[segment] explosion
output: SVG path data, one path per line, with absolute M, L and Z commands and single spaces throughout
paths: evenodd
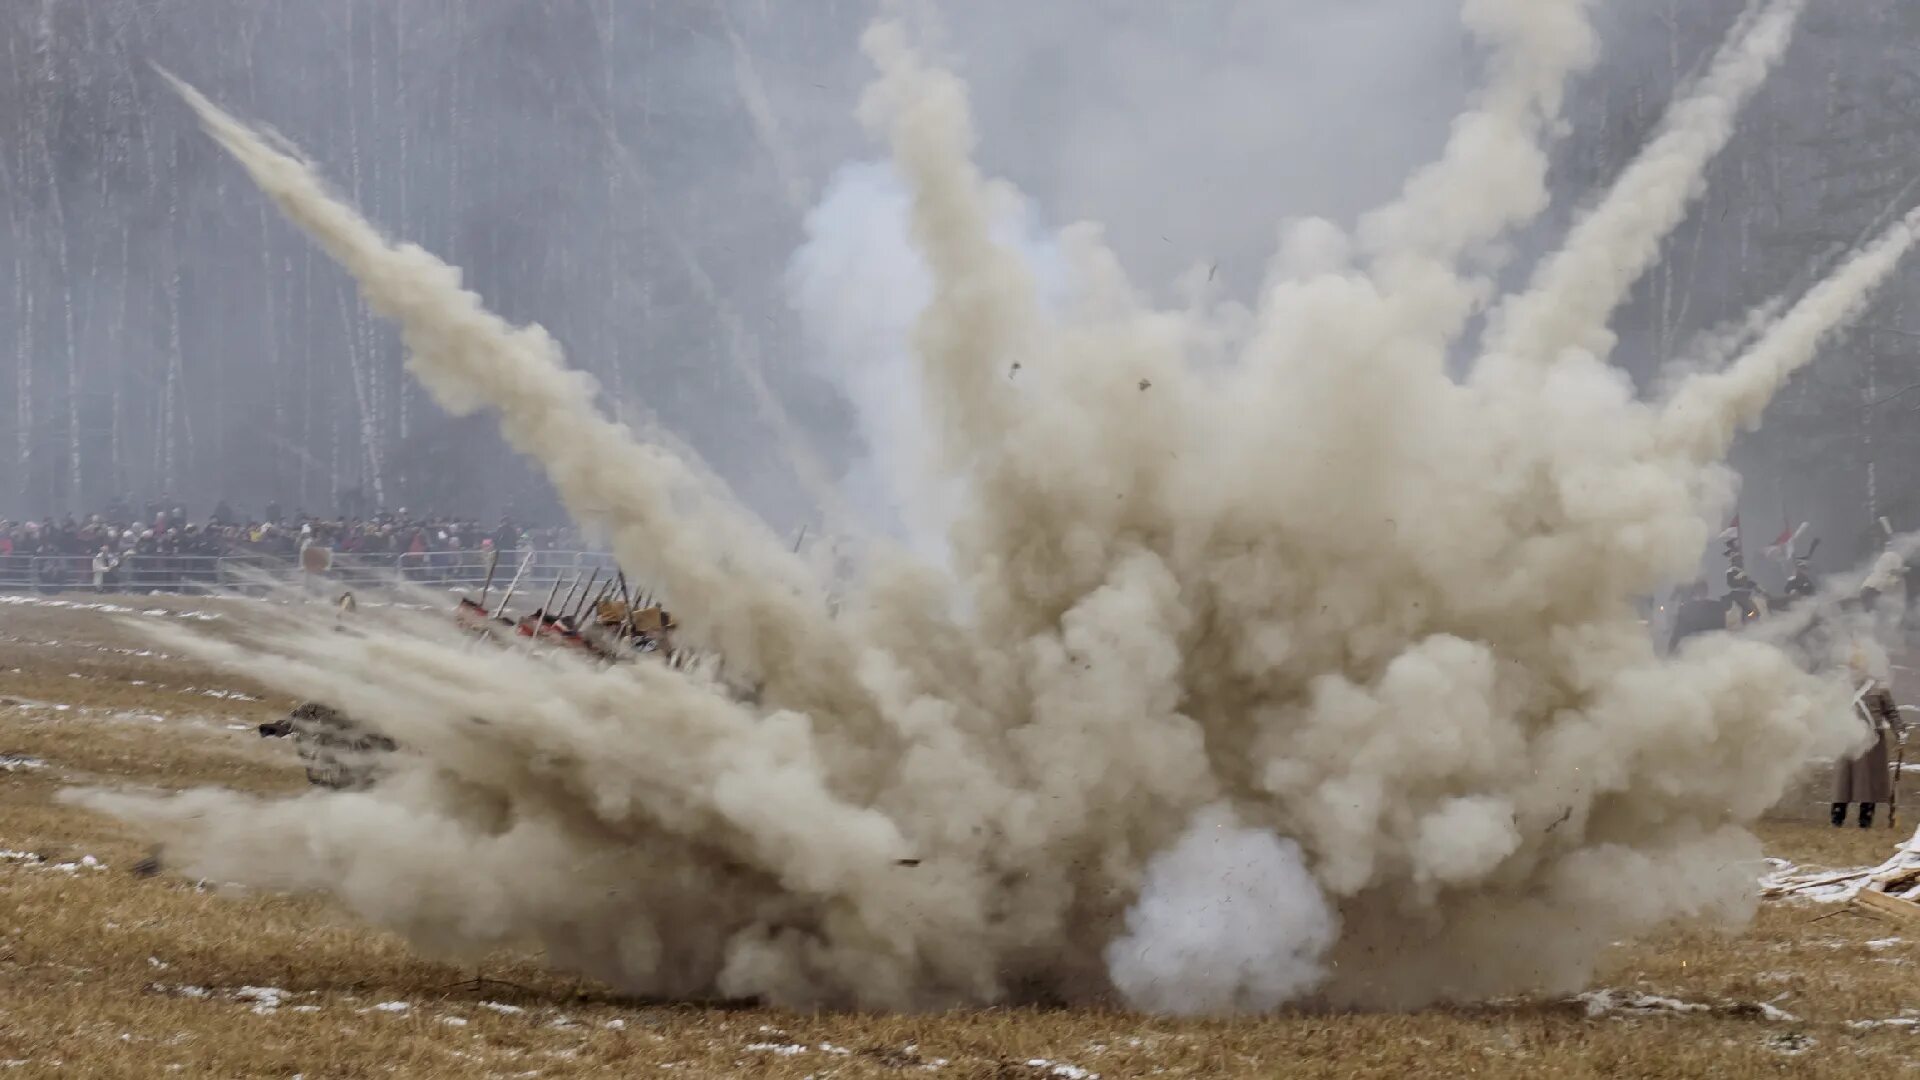
M 1857 748 L 1846 692 L 1758 637 L 1707 638 L 1660 657 L 1633 602 L 1691 574 L 1735 486 L 1719 459 L 1829 331 L 1856 313 L 1915 240 L 1916 217 L 1900 221 L 1799 299 L 1769 306 L 1647 400 L 1609 360 L 1608 320 L 1684 215 L 1738 111 L 1786 47 L 1803 0 L 1756 2 L 1638 157 L 1516 293 L 1496 294 L 1502 240 L 1546 209 L 1547 150 L 1567 80 L 1594 59 L 1587 0 L 1465 0 L 1464 17 L 1491 54 L 1489 81 L 1436 160 L 1350 233 L 1325 220 L 1287 223 L 1256 303 L 1154 307 L 1088 224 L 1052 237 L 1046 282 L 1022 251 L 1019 195 L 976 169 L 965 88 L 884 17 L 863 41 L 878 70 L 862 116 L 889 144 L 927 289 L 911 331 L 919 485 L 945 531 L 938 563 L 881 544 L 841 596 L 693 466 L 599 415 L 593 386 L 539 326 L 509 326 L 426 250 L 390 240 L 326 189 L 308 164 L 180 84 L 208 131 L 403 331 L 410 371 L 452 412 L 493 409 L 510 443 L 542 464 L 569 509 L 684 618 L 684 635 L 724 658 L 725 679 L 650 663 L 606 667 L 474 646 L 442 626 L 397 615 L 350 634 L 319 632 L 296 610 L 243 646 L 173 632 L 169 644 L 353 714 L 406 748 L 372 789 L 267 801 L 210 789 L 165 796 L 93 791 L 75 798 L 158 831 L 183 869 L 260 888 L 323 891 L 439 956 L 532 944 L 557 965 L 644 995 L 753 995 L 782 1005 L 916 1009 L 1017 1000 L 1112 1001 L 1176 1013 L 1272 1008 L 1294 1001 L 1384 1009 L 1580 987 L 1606 944 L 1679 919 L 1740 923 L 1755 906 L 1758 845 L 1745 827 L 1778 799 L 1803 763 Z M 1480 315 L 1486 327 L 1464 378 L 1448 367 Z

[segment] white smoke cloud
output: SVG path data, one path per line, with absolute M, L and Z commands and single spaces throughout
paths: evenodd
M 906 541 L 916 555 L 944 562 L 944 538 L 959 499 L 957 479 L 938 470 L 922 419 L 926 412 L 922 379 L 911 343 L 913 329 L 933 289 L 926 264 L 914 247 L 910 229 L 911 195 L 888 162 L 856 163 L 839 169 L 804 222 L 807 239 L 787 267 L 787 290 L 807 338 L 806 356 L 814 370 L 837 386 L 856 410 L 864 449 L 840 483 L 869 527 Z M 995 230 L 999 241 L 1020 252 L 1052 306 L 1065 294 L 1067 273 L 1058 241 L 1041 229 L 1030 207 L 1022 202 L 1005 207 Z
M 1187 1015 L 1269 1011 L 1317 987 L 1327 972 L 1320 959 L 1337 938 L 1338 920 L 1306 866 L 1299 846 L 1270 832 L 1239 826 L 1229 809 L 1214 807 L 1202 812 L 1178 842 L 1149 861 L 1140 897 L 1125 916 L 1126 933 L 1107 948 L 1107 961 L 1115 987 L 1130 1005 L 1143 1011 Z
M 828 251 L 897 250 L 900 214 L 926 277 L 910 344 L 922 416 L 903 432 L 955 486 L 944 565 L 874 562 L 830 615 L 824 590 L 780 543 L 675 458 L 601 419 L 550 337 L 493 317 L 426 251 L 388 241 L 293 158 L 186 90 L 212 133 L 403 329 L 414 372 L 451 408 L 494 408 L 510 441 L 541 463 L 574 513 L 609 530 L 624 565 L 663 588 L 691 634 L 722 652 L 729 683 L 648 663 L 599 668 L 462 645 L 447 627 L 370 618 L 360 634 L 314 633 L 295 608 L 243 647 L 184 636 L 168 648 L 236 667 L 295 694 L 324 697 L 402 744 L 392 775 L 367 792 L 264 803 L 223 792 L 77 797 L 162 832 L 183 868 L 265 887 L 330 889 L 363 915 L 441 953 L 533 942 L 557 963 L 640 993 L 747 993 L 787 1004 L 914 1008 L 1048 996 L 1183 1011 L 1273 1007 L 1294 999 L 1383 1008 L 1579 987 L 1608 943 L 1680 918 L 1736 922 L 1752 912 L 1756 844 L 1747 829 L 1812 759 L 1848 752 L 1858 739 L 1843 678 L 1813 675 L 1761 635 L 1710 638 L 1661 656 L 1633 601 L 1691 573 L 1732 491 L 1726 442 L 1888 275 L 1915 238 L 1905 221 L 1750 335 L 1737 358 L 1648 402 L 1606 361 L 1591 299 L 1549 270 L 1521 304 L 1570 347 L 1482 362 L 1466 383 L 1447 377 L 1447 350 L 1487 287 L 1459 264 L 1539 210 L 1469 181 L 1550 136 L 1558 86 L 1585 58 L 1585 0 L 1474 0 L 1467 11 L 1502 56 L 1481 110 L 1519 118 L 1506 138 L 1454 145 L 1406 198 L 1466 216 L 1434 233 L 1422 215 L 1344 235 L 1321 222 L 1296 224 L 1257 307 L 1160 309 L 1145 300 L 1092 225 L 1058 231 L 1062 293 L 1020 243 L 1019 194 L 977 167 L 965 86 L 885 20 L 864 41 L 880 72 L 862 114 L 888 141 L 907 200 L 873 212 L 882 184 L 846 204 L 851 222 L 815 233 L 812 308 L 887 364 L 898 313 L 870 323 L 845 306 L 864 279 L 836 275 Z M 1712 116 L 1650 175 L 1632 171 L 1547 266 L 1587 266 L 1587 252 L 1624 252 L 1600 284 L 1621 295 L 1686 200 L 1724 114 L 1774 55 L 1797 4 L 1772 0 L 1737 27 L 1715 69 L 1743 72 L 1732 93 L 1709 73 L 1667 129 Z M 1179 913 L 1253 893 L 1265 912 L 1184 925 Z M 1222 947 L 1238 934 L 1264 962 L 1221 964 Z M 1191 876 L 1232 864 L 1232 884 Z

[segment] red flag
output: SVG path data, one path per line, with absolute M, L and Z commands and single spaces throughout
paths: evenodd
M 1796 534 L 1789 524 L 1779 536 L 1773 544 L 1769 545 L 1765 552 L 1771 557 L 1782 557 L 1787 554 Z

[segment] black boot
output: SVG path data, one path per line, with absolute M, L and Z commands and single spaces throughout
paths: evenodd
M 1864 829 L 1871 828 L 1875 804 L 1870 802 L 1866 802 L 1861 804 L 1858 822 L 1860 828 Z
M 1831 804 L 1831 814 L 1830 819 L 1833 827 L 1842 827 L 1845 823 L 1848 804 L 1843 802 L 1836 802 Z

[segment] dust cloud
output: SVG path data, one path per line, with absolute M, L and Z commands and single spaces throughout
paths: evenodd
M 429 252 L 386 239 L 292 154 L 181 86 L 210 131 L 404 333 L 413 373 L 451 410 L 494 410 L 508 440 L 543 466 L 574 515 L 606 532 L 627 573 L 656 586 L 723 675 L 644 662 L 604 667 L 466 642 L 437 621 L 393 613 L 332 634 L 291 609 L 244 646 L 168 632 L 178 648 L 340 707 L 401 743 L 391 775 L 370 790 L 265 801 L 221 791 L 77 794 L 86 804 L 153 827 L 190 872 L 271 889 L 322 890 L 439 956 L 532 944 L 558 965 L 638 993 L 755 995 L 783 1005 L 920 1009 L 1013 1000 L 1109 1001 L 1176 1013 L 1268 1009 L 1295 1001 L 1386 1009 L 1580 987 L 1606 944 L 1679 919 L 1737 923 L 1753 911 L 1759 847 L 1745 827 L 1779 797 L 1803 762 L 1855 749 L 1844 678 L 1820 676 L 1759 635 L 1712 638 L 1661 656 L 1634 603 L 1692 575 L 1735 489 L 1721 459 L 1733 435 L 1881 282 L 1915 239 L 1912 218 L 1895 226 L 1799 299 L 1767 309 L 1710 365 L 1645 400 L 1608 361 L 1607 317 L 1700 189 L 1700 173 L 1791 34 L 1798 0 L 1756 3 L 1630 167 L 1516 295 L 1496 295 L 1504 239 L 1545 210 L 1547 154 L 1566 81 L 1593 60 L 1584 0 L 1468 0 L 1466 22 L 1490 52 L 1489 80 L 1435 162 L 1353 232 L 1326 221 L 1287 221 L 1257 302 L 1155 308 L 1089 224 L 1029 242 L 1021 195 L 975 166 L 966 87 L 888 18 L 864 39 L 878 73 L 861 115 L 893 150 L 887 183 L 923 279 L 898 290 L 913 311 L 874 352 L 914 388 L 890 489 L 938 491 L 939 559 L 877 544 L 842 594 L 679 460 L 595 413 L 592 386 L 542 330 L 497 319 Z M 1449 357 L 1479 313 L 1491 315 L 1469 375 L 1449 376 Z M 849 310 L 826 277 L 806 284 L 817 311 Z M 832 247 L 830 206 L 809 242 Z

